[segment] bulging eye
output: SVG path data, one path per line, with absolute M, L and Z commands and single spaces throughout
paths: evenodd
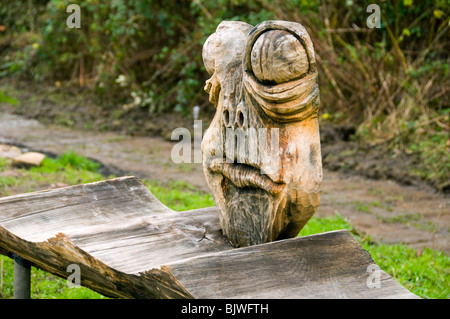
M 309 63 L 308 56 L 302 43 L 292 33 L 282 30 L 269 30 L 260 35 L 253 45 L 251 52 L 251 65 L 253 73 L 260 82 L 267 84 L 278 84 L 298 79 L 308 72 L 309 68 Z

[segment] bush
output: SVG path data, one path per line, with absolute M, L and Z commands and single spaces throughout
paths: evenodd
M 445 188 L 449 177 L 450 147 L 448 143 L 449 124 L 449 43 L 448 39 L 450 2 L 443 0 L 408 1 L 380 1 L 381 29 L 368 29 L 366 20 L 370 14 L 366 10 L 371 1 L 340 0 L 336 1 L 308 1 L 302 0 L 276 1 L 258 0 L 148 1 L 126 0 L 104 1 L 97 0 L 71 1 L 81 6 L 81 29 L 69 29 L 66 25 L 68 1 L 62 0 L 29 1 L 37 6 L 19 6 L 15 0 L 0 9 L 0 18 L 12 32 L 21 32 L 23 36 L 11 40 L 18 49 L 13 55 L 6 54 L 0 64 L 0 77 L 15 74 L 33 80 L 67 82 L 76 87 L 81 86 L 94 93 L 98 102 L 113 109 L 127 110 L 138 107 L 149 112 L 174 111 L 188 112 L 195 104 L 212 110 L 203 89 L 207 76 L 201 57 L 202 44 L 222 20 L 242 20 L 254 25 L 269 18 L 301 22 L 306 27 L 314 42 L 319 71 L 322 121 L 351 125 L 357 128 L 357 139 L 374 144 L 382 144 L 389 148 L 408 153 L 419 153 L 424 161 L 432 164 L 417 169 L 417 175 L 426 178 L 431 176 L 437 188 Z M 20 17 L 15 21 L 13 11 L 18 10 Z M 2 54 L 2 39 L 0 35 L 0 57 Z
M 95 91 L 98 97 L 104 102 L 117 101 L 130 107 L 139 106 L 147 108 L 151 113 L 171 109 L 182 111 L 192 108 L 193 103 L 207 104 L 207 100 L 203 93 L 203 84 L 207 78 L 201 57 L 202 44 L 222 19 L 238 19 L 232 14 L 235 10 L 245 12 L 256 8 L 254 3 L 247 4 L 243 1 L 211 1 L 203 6 L 200 2 L 182 1 L 140 1 L 120 0 L 109 2 L 95 1 L 70 1 L 81 6 L 81 29 L 69 29 L 66 25 L 67 16 L 66 9 L 68 2 L 61 0 L 52 0 L 48 3 L 45 13 L 42 17 L 41 41 L 36 59 L 41 66 L 39 77 L 54 81 L 77 80 L 81 86 L 86 86 Z M 256 23 L 271 17 L 265 10 L 248 15 L 250 22 Z M 218 16 L 214 16 L 210 13 L 217 10 Z

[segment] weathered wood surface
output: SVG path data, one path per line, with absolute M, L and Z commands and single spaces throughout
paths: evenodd
M 215 208 L 196 210 L 195 214 L 175 212 L 159 202 L 143 184 L 136 177 L 126 177 L 108 181 L 9 197 L 0 199 L 0 226 L 22 239 L 32 242 L 42 242 L 60 233 L 70 238 L 72 243 L 88 251 L 93 257 L 98 258 L 120 271 L 134 273 L 178 259 L 191 257 L 196 254 L 223 250 L 223 247 L 230 247 L 220 234 Z M 139 260 L 143 253 L 147 259 Z
M 223 21 L 203 45 L 203 59 L 206 69 L 211 77 L 206 83 L 205 89 L 209 94 L 209 98 L 216 108 L 216 113 L 203 139 L 203 165 L 206 179 L 213 193 L 220 216 L 220 220 L 224 235 L 236 246 L 247 246 L 296 236 L 316 211 L 320 201 L 322 178 L 322 167 L 319 129 L 317 114 L 320 102 L 317 71 L 313 44 L 306 30 L 301 24 L 287 21 L 266 21 L 254 27 L 246 23 L 237 21 Z
M 367 266 L 373 262 L 368 254 L 354 241 L 349 233 L 345 231 L 280 241 L 244 248 L 234 248 L 222 237 L 216 207 L 176 213 L 160 203 L 136 177 L 125 177 L 102 182 L 14 196 L 0 198 L 0 253 L 9 254 L 14 253 L 29 261 L 35 266 L 64 278 L 71 276 L 66 267 L 74 263 L 81 267 L 81 284 L 108 296 L 123 298 L 311 298 L 319 297 L 344 298 L 404 298 L 415 297 L 383 272 L 381 289 L 369 289 L 365 283 L 369 275 L 366 271 Z
M 0 199 L 0 245 L 3 249 L 17 254 L 30 261 L 40 268 L 63 277 L 70 275 L 66 270 L 68 265 L 77 264 L 81 266 L 82 284 L 109 296 L 125 297 L 180 298 L 189 296 L 164 269 L 158 267 L 167 263 L 205 253 L 224 250 L 232 247 L 222 238 L 218 225 L 216 209 L 206 209 L 196 210 L 195 214 L 175 212 L 160 203 L 137 178 L 131 177 L 84 185 L 8 197 Z
M 341 230 L 326 233 L 285 240 L 211 254 L 186 260 L 171 264 L 167 268 L 193 296 L 200 298 L 331 298 L 412 298 L 416 297 L 398 283 L 384 271 L 380 270 L 380 288 L 369 288 L 367 282 L 371 274 L 368 270 L 369 265 L 375 265 L 374 261 L 366 251 L 356 242 L 348 231 Z

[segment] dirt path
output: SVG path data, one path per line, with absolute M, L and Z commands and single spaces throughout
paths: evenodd
M 450 255 L 450 197 L 399 185 L 391 181 L 377 181 L 355 176 L 348 176 L 325 170 L 321 205 L 317 212 L 317 216 L 327 216 L 337 212 L 348 218 L 352 225 L 375 240 L 387 243 L 405 243 L 419 249 L 426 247 L 442 250 Z M 109 132 L 78 131 L 58 126 L 44 125 L 36 121 L 9 114 L 0 114 L 0 142 L 25 145 L 30 148 L 59 154 L 70 149 L 78 153 L 119 169 L 122 174 L 131 174 L 139 177 L 164 181 L 171 179 L 184 180 L 204 191 L 209 192 L 202 170 L 201 164 L 174 164 L 171 159 L 171 152 L 173 144 L 160 138 L 150 137 L 131 137 Z

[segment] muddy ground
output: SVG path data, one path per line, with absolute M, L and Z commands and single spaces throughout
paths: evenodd
M 316 216 L 332 215 L 336 212 L 348 218 L 351 224 L 360 232 L 370 236 L 374 240 L 389 243 L 405 243 L 420 250 L 425 246 L 450 253 L 450 199 L 448 194 L 440 193 L 425 183 L 408 175 L 400 174 L 409 165 L 406 158 L 398 168 L 385 160 L 384 169 L 376 169 L 378 162 L 365 157 L 362 147 L 352 152 L 353 157 L 347 156 L 354 165 L 343 164 L 334 154 L 343 152 L 347 148 L 355 150 L 355 146 L 349 139 L 353 128 L 324 128 L 322 131 L 324 163 L 324 183 L 321 203 Z M 209 193 L 200 164 L 174 164 L 171 159 L 171 151 L 174 144 L 165 135 L 154 137 L 129 135 L 127 130 L 119 131 L 98 130 L 98 127 L 83 129 L 74 125 L 70 128 L 66 126 L 51 124 L 48 117 L 34 115 L 35 119 L 41 117 L 46 120 L 39 121 L 11 113 L 11 107 L 0 106 L 0 143 L 11 143 L 26 148 L 56 154 L 60 154 L 70 149 L 104 164 L 104 174 L 129 175 L 166 182 L 170 179 L 183 180 Z M 192 119 L 183 118 L 186 125 L 192 124 Z M 166 131 L 171 128 L 170 120 L 165 122 Z M 42 189 L 49 186 L 42 184 Z M 178 121 L 177 126 L 182 126 Z
M 162 137 L 165 141 L 170 141 L 172 131 L 178 127 L 188 128 L 192 129 L 193 119 L 182 112 L 173 112 L 162 114 L 149 113 L 147 109 L 138 107 L 132 108 L 123 107 L 119 105 L 111 105 L 85 90 L 75 89 L 67 87 L 38 86 L 18 81 L 11 83 L 5 80 L 0 80 L 0 88 L 19 101 L 16 105 L 4 104 L 0 105 L 0 111 L 18 115 L 37 120 L 45 124 L 58 124 L 78 130 L 95 130 L 104 132 L 111 131 L 121 135 L 127 135 L 144 137 L 153 136 Z M 440 178 L 428 176 L 425 180 L 417 174 L 423 170 L 423 164 L 419 154 L 415 153 L 407 154 L 386 144 L 370 145 L 361 143 L 353 138 L 355 127 L 347 126 L 334 126 L 326 121 L 320 125 L 323 163 L 328 170 L 344 172 L 347 176 L 354 174 L 376 179 L 385 179 L 394 180 L 403 185 L 410 185 L 425 188 L 430 187 L 441 192 L 450 194 L 450 177 L 444 181 Z M 201 105 L 200 118 L 206 130 L 214 114 L 215 110 L 208 101 L 206 105 Z

